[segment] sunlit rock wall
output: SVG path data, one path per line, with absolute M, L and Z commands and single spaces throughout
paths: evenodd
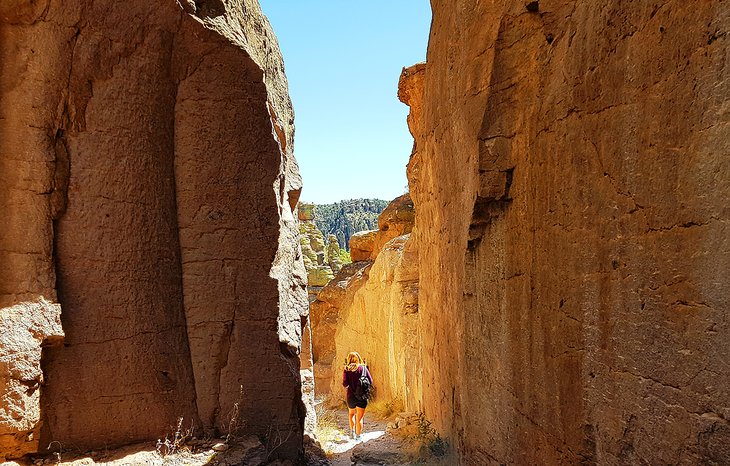
M 418 256 L 409 239 L 410 235 L 406 234 L 386 243 L 369 269 L 367 281 L 354 294 L 351 305 L 341 308 L 334 341 L 335 351 L 331 392 L 342 394 L 342 371 L 345 359 L 350 351 L 358 351 L 365 359 L 374 379 L 377 399 L 386 402 L 398 401 L 408 411 L 418 411 L 420 407 L 420 357 L 418 333 Z
M 332 392 L 333 380 L 341 375 L 340 370 L 344 362 L 336 360 L 335 343 L 336 334 L 340 323 L 340 311 L 352 305 L 355 293 L 367 280 L 372 263 L 368 261 L 358 261 L 344 266 L 334 279 L 319 291 L 316 298 L 310 305 L 310 319 L 312 336 L 311 351 L 317 395 L 326 395 L 330 394 L 337 399 L 343 395 L 338 387 Z
M 730 456 L 730 341 L 728 271 L 730 267 L 730 161 L 728 37 L 730 10 L 724 2 L 574 1 L 513 2 L 509 1 L 435 0 L 424 85 L 421 130 L 416 132 L 416 150 L 408 172 L 417 215 L 414 237 L 420 256 L 419 313 L 424 341 L 424 410 L 459 452 L 464 464 L 723 464 Z
M 41 394 L 32 396 L 32 405 L 15 411 L 23 420 L 9 430 L 0 412 L 0 456 L 17 456 L 56 441 L 77 448 L 110 446 L 162 437 L 180 417 L 210 433 L 227 429 L 234 404 L 239 403 L 242 430 L 267 437 L 272 456 L 298 457 L 305 412 L 300 397 L 299 353 L 303 318 L 307 312 L 305 273 L 299 253 L 295 209 L 301 182 L 292 153 L 293 116 L 277 42 L 256 0 L 193 2 L 30 1 L 12 0 L 0 6 L 0 205 L 6 227 L 0 230 L 0 316 L 4 328 L 16 321 L 16 344 L 26 331 L 34 332 L 38 348 L 58 341 L 62 331 L 56 325 L 60 303 L 63 344 L 45 349 L 42 362 L 19 379 Z M 3 390 L 13 389 L 6 379 Z
M 387 402 L 399 401 L 401 406 L 414 411 L 420 409 L 420 354 L 418 350 L 418 254 L 409 239 L 414 217 L 413 206 L 409 196 L 404 195 L 391 202 L 379 218 L 380 229 L 365 235 L 355 234 L 351 239 L 351 251 L 356 251 L 354 244 L 360 244 L 360 251 L 369 250 L 374 260 L 359 261 L 346 266 L 319 294 L 311 306 L 313 337 L 313 357 L 318 391 L 331 394 L 334 399 L 344 398 L 344 391 L 341 384 L 344 361 L 349 352 L 357 351 L 364 357 L 374 379 L 377 399 Z

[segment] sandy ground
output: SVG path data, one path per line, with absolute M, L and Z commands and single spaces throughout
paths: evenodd
M 336 436 L 334 440 L 326 443 L 323 447 L 326 452 L 331 453 L 330 459 L 332 466 L 349 466 L 352 464 L 351 460 L 352 450 L 357 446 L 361 444 L 365 446 L 373 443 L 375 440 L 386 436 L 386 427 L 387 421 L 374 419 L 374 417 L 366 412 L 364 420 L 364 429 L 360 441 L 351 439 L 349 433 L 349 427 L 346 411 L 342 410 L 337 412 L 337 422 L 340 433 Z
M 192 441 L 180 447 L 179 451 L 163 456 L 157 450 L 155 443 L 136 444 L 112 450 L 102 450 L 80 453 L 67 449 L 58 454 L 53 454 L 42 457 L 25 459 L 14 462 L 0 463 L 0 466 L 90 466 L 102 464 L 108 466 L 234 466 L 242 464 L 261 464 L 265 461 L 266 453 L 262 445 L 254 436 L 240 441 L 221 451 L 213 451 L 213 445 L 221 443 L 220 440 L 206 441 Z
M 352 440 L 349 435 L 349 428 L 346 411 L 342 410 L 337 412 L 337 424 L 339 431 L 334 440 L 326 443 L 323 447 L 328 454 L 332 466 L 344 466 L 397 465 L 401 466 L 414 465 L 443 464 L 442 462 L 431 462 L 420 457 L 418 453 L 418 445 L 411 441 L 397 437 L 386 430 L 389 419 L 379 419 L 366 412 L 363 432 L 360 441 Z
M 266 450 L 255 437 L 243 440 L 221 452 L 216 452 L 211 447 L 220 440 L 205 441 L 193 441 L 183 446 L 176 454 L 163 456 L 157 451 L 154 443 L 133 445 L 113 450 L 101 450 L 81 454 L 68 450 L 63 452 L 60 459 L 53 455 L 21 462 L 0 463 L 0 466 L 91 466 L 99 464 L 110 466 L 234 466 L 250 464 L 263 464 L 266 460 Z M 419 454 L 419 443 L 402 435 L 405 429 L 387 431 L 388 419 L 379 419 L 371 413 L 366 412 L 364 429 L 360 440 L 354 440 L 350 438 L 346 409 L 334 412 L 336 425 L 322 446 L 328 458 L 309 457 L 312 465 L 320 466 L 328 463 L 334 466 L 363 466 L 386 465 L 398 466 L 415 465 L 446 465 L 455 464 L 443 458 L 438 460 L 425 458 Z

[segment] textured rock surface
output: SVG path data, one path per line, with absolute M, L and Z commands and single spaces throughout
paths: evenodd
M 305 434 L 313 438 L 316 436 L 317 424 L 317 417 L 315 409 L 315 387 L 314 370 L 312 356 L 312 339 L 311 322 L 308 317 L 303 327 L 302 343 L 300 357 L 300 374 L 302 386 L 302 398 L 306 411 L 304 429 Z
M 304 266 L 299 258 L 297 219 L 293 216 L 301 183 L 292 153 L 293 117 L 277 43 L 255 0 L 192 2 L 178 2 L 42 1 L 11 0 L 0 6 L 0 209 L 9 226 L 0 231 L 0 315 L 5 326 L 19 303 L 34 302 L 40 297 L 61 303 L 65 345 L 45 350 L 43 362 L 45 385 L 41 391 L 42 445 L 54 440 L 78 448 L 115 445 L 161 437 L 180 416 L 210 431 L 226 429 L 233 404 L 240 401 L 241 426 L 281 444 L 274 455 L 294 458 L 300 454 L 304 412 L 300 394 L 299 350 L 303 320 L 307 312 Z M 58 307 L 45 306 L 52 313 L 32 319 L 52 321 Z M 0 455 L 16 454 L 4 445 Z
M 366 360 L 375 380 L 378 399 L 388 401 L 400 399 L 408 411 L 417 411 L 421 409 L 421 370 L 418 334 L 418 261 L 417 253 L 408 240 L 409 234 L 392 239 L 384 246 L 369 270 L 367 281 L 356 290 L 351 301 L 346 302 L 339 310 L 337 327 L 334 337 L 335 351 L 331 392 L 341 394 L 341 375 L 342 363 L 350 351 L 358 351 Z
M 326 255 L 328 264 L 332 270 L 334 274 L 338 273 L 345 264 L 350 262 L 347 258 L 345 251 L 340 248 L 338 240 L 334 234 L 330 234 L 327 240 Z M 343 253 L 345 253 L 345 257 L 343 257 Z
M 730 269 L 729 207 L 730 165 L 728 35 L 730 12 L 724 2 L 540 1 L 538 12 L 528 12 L 524 2 L 457 0 L 436 0 L 424 84 L 422 125 L 409 171 L 418 224 L 414 237 L 420 253 L 420 309 L 424 346 L 424 410 L 461 453 L 464 464 L 723 464 L 730 455 L 730 356 L 728 351 L 730 291 L 725 277 Z
M 339 370 L 339 361 L 335 363 L 335 338 L 339 322 L 339 314 L 341 309 L 351 305 L 355 292 L 367 281 L 368 274 L 372 263 L 368 262 L 355 262 L 344 266 L 334 279 L 317 294 L 316 299 L 310 305 L 310 316 L 312 331 L 312 355 L 316 388 L 317 394 L 325 394 L 330 392 L 333 374 Z
M 329 249 L 325 244 L 325 238 L 321 231 L 318 229 L 313 220 L 315 216 L 314 210 L 314 206 L 310 204 L 300 205 L 298 214 L 300 221 L 299 229 L 300 233 L 300 243 L 303 260 L 307 275 L 307 286 L 309 302 L 314 300 L 317 292 L 331 280 L 335 277 L 330 263 L 328 255 Z
M 342 394 L 341 379 L 342 362 L 350 351 L 359 351 L 366 360 L 375 378 L 378 398 L 386 401 L 400 399 L 409 410 L 420 410 L 420 358 L 418 350 L 418 257 L 407 234 L 394 238 L 390 235 L 411 231 L 414 219 L 413 204 L 407 195 L 394 200 L 381 214 L 378 221 L 382 229 L 352 236 L 350 244 L 352 253 L 364 251 L 358 240 L 361 236 L 370 236 L 369 247 L 380 247 L 365 256 L 368 260 L 357 262 L 345 267 L 337 277 L 319 293 L 316 301 L 310 305 L 313 324 L 313 351 L 318 391 L 324 393 L 328 392 L 338 397 Z M 387 239 L 383 246 L 377 246 Z
M 376 239 L 378 235 L 378 230 L 368 230 L 366 231 L 358 232 L 352 235 L 349 241 L 350 252 L 352 259 L 354 262 L 371 260 L 371 256 L 375 254 L 374 252 Z
M 405 194 L 390 202 L 378 218 L 378 232 L 370 259 L 375 260 L 380 252 L 385 248 L 385 245 L 393 239 L 411 233 L 414 225 L 415 218 L 415 214 L 413 202 L 409 194 Z
M 420 63 L 403 69 L 399 82 L 397 95 L 400 101 L 409 106 L 409 113 L 407 120 L 409 130 L 414 137 L 414 152 L 417 143 L 423 132 L 423 120 L 422 116 L 423 110 L 423 92 L 426 69 L 426 63 Z
M 308 279 L 307 289 L 310 303 L 314 300 L 321 289 L 330 282 L 341 269 L 344 264 L 349 262 L 347 254 L 341 250 L 336 236 L 331 234 L 326 239 L 315 223 L 316 215 L 316 210 L 312 204 L 300 204 L 298 216 L 300 220 L 300 242 L 303 260 Z
M 40 390 L 44 380 L 41 368 L 41 356 L 42 348 L 60 342 L 63 337 L 60 319 L 60 306 L 46 301 L 41 298 L 37 302 L 25 303 L 3 308 L 0 320 L 0 451 L 11 457 L 19 457 L 27 453 L 37 451 L 40 434 Z
M 378 229 L 355 233 L 350 239 L 349 245 L 353 261 L 374 261 L 387 242 L 397 237 L 410 233 L 413 229 L 415 217 L 414 206 L 409 194 L 405 194 L 391 201 L 378 218 Z

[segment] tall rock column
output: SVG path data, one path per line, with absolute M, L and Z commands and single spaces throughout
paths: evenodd
M 11 369 L 0 381 L 0 396 L 16 403 L 0 410 L 0 457 L 16 457 L 53 443 L 80 448 L 108 447 L 163 437 L 179 419 L 213 433 L 229 428 L 234 403 L 239 405 L 241 432 L 263 437 L 271 457 L 297 458 L 301 452 L 304 409 L 301 398 L 299 364 L 302 322 L 308 311 L 295 210 L 302 181 L 292 154 L 293 118 L 281 56 L 271 29 L 255 0 L 192 2 L 13 0 L 0 5 L 0 102 L 0 209 L 9 226 L 0 230 L 0 364 Z M 17 397 L 19 384 L 27 387 L 22 399 Z
M 730 237 L 728 233 L 730 185 L 728 106 L 730 70 L 727 66 L 730 11 L 722 1 L 659 4 L 647 1 L 562 2 L 444 1 L 433 1 L 433 18 L 424 83 L 421 132 L 409 171 L 417 215 L 414 237 L 420 250 L 420 310 L 424 347 L 424 405 L 427 415 L 458 449 L 464 464 L 676 464 L 723 463 L 730 454 L 730 367 L 728 309 L 730 290 L 722 278 L 730 268 Z
M 9 0 L 0 4 L 0 124 L 0 211 L 3 221 L 0 231 L 0 461 L 5 457 L 18 457 L 38 449 L 40 436 L 40 392 L 44 379 L 41 367 L 41 350 L 53 344 L 60 344 L 63 334 L 60 321 L 61 308 L 58 303 L 54 262 L 54 220 L 60 217 L 65 207 L 65 190 L 68 180 L 68 168 L 63 133 L 56 130 L 60 116 L 57 108 L 66 89 L 73 30 L 61 26 L 45 28 L 42 33 L 31 25 L 43 14 L 44 4 Z M 45 43 L 53 43 L 54 47 L 40 47 Z
M 301 340 L 301 319 L 308 312 L 302 270 L 294 267 L 299 258 L 297 222 L 292 210 L 298 200 L 299 177 L 291 156 L 292 112 L 274 36 L 255 2 L 247 2 L 236 10 L 216 12 L 201 6 L 182 26 L 175 60 L 181 73 L 175 108 L 175 175 L 182 258 L 182 280 L 187 327 L 197 394 L 197 406 L 204 428 L 226 430 L 236 403 L 246 430 L 264 433 L 270 443 L 296 444 L 301 441 L 303 410 L 299 388 L 299 348 Z

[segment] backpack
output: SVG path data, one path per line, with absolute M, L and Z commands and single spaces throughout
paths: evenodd
M 368 376 L 368 371 L 367 367 L 363 365 L 363 369 L 358 381 L 358 383 L 354 391 L 354 397 L 358 400 L 363 401 L 367 401 L 371 397 L 372 391 L 372 385 Z

